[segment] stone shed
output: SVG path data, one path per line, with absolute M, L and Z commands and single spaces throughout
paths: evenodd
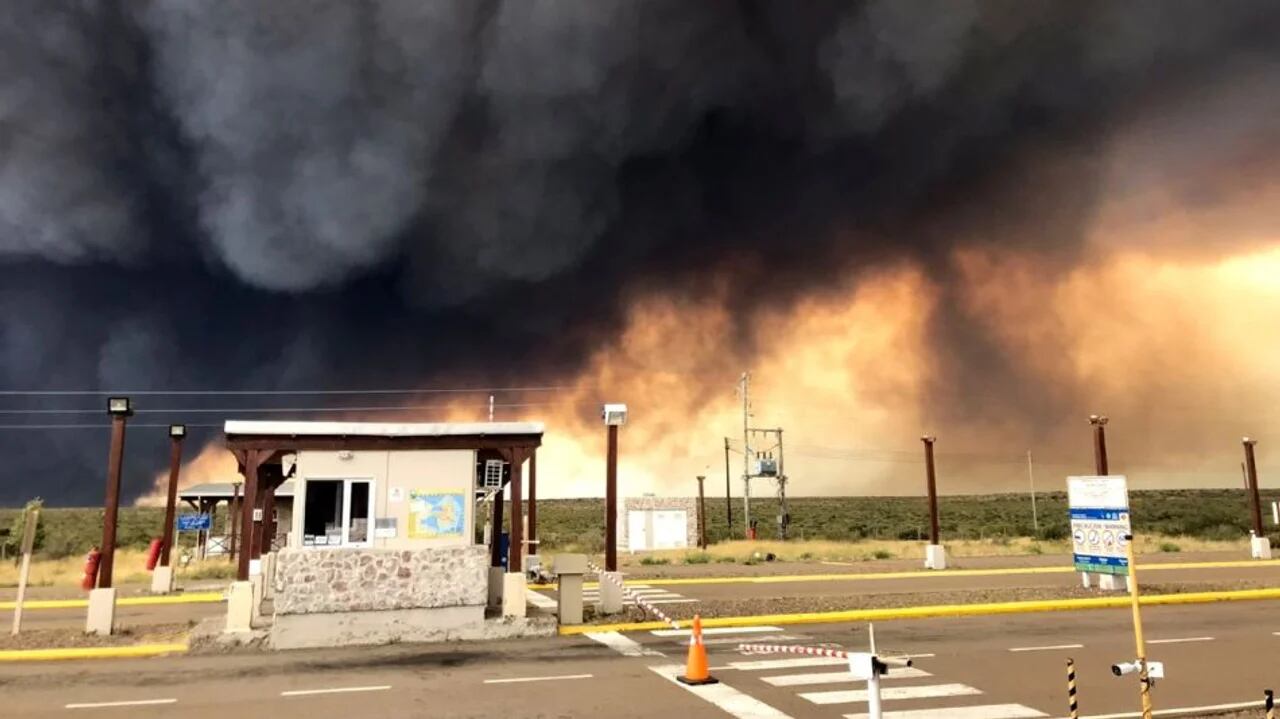
M 694 547 L 698 546 L 697 498 L 644 496 L 625 499 L 621 527 L 621 545 L 631 552 Z

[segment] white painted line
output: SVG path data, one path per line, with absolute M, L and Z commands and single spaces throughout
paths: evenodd
M 993 705 L 966 706 L 929 709 L 883 712 L 884 719 L 1029 719 L 1048 716 L 1047 714 L 1026 706 L 1017 704 L 997 704 Z M 868 714 L 844 714 L 845 719 L 868 719 Z M 1089 717 L 1085 719 L 1101 719 L 1094 717 Z M 1141 716 L 1138 714 L 1124 716 Z
M 1083 644 L 1065 644 L 1061 645 L 1054 645 L 1030 647 L 1023 647 L 1009 648 L 1008 651 L 1013 652 L 1049 651 L 1056 650 L 1074 649 L 1083 648 Z
M 1196 714 L 1257 708 L 1261 702 L 1255 700 L 1235 703 L 1188 707 L 1158 709 L 1153 712 L 1153 716 L 1188 716 Z M 1140 718 L 1143 714 L 1139 711 L 1098 715 L 1089 715 L 1081 719 L 1127 719 Z
M 748 671 L 785 669 L 820 666 L 848 665 L 848 660 L 834 657 L 801 657 L 799 658 L 735 662 L 729 664 L 730 668 L 739 670 Z
M 529 604 L 541 609 L 556 609 L 558 606 L 558 601 L 534 591 L 531 591 L 526 594 L 526 598 Z
M 495 679 L 484 680 L 484 684 L 524 683 L 527 682 L 536 682 L 562 680 L 571 680 L 593 678 L 593 674 L 578 674 L 576 675 L 569 675 L 530 677 Z
M 851 562 L 828 561 L 820 561 L 820 564 L 834 566 L 854 566 Z
M 785 642 L 808 638 L 807 635 L 798 635 L 778 634 L 776 635 L 769 635 L 751 638 L 754 641 L 772 643 Z M 742 643 L 742 639 L 738 637 L 714 637 L 712 638 L 704 638 L 704 644 L 708 646 L 717 645 L 736 645 Z
M 763 681 L 773 686 L 795 686 L 854 682 L 864 680 L 855 680 L 847 670 L 836 672 L 821 672 L 763 677 Z M 912 679 L 932 676 L 928 672 L 912 667 L 894 667 L 881 679 Z
M 1168 644 L 1179 643 L 1200 642 L 1213 641 L 1215 637 L 1187 637 L 1185 638 L 1153 639 L 1146 640 L 1146 644 Z
M 792 719 L 790 716 L 761 701 L 723 683 L 694 686 L 679 683 L 676 678 L 683 673 L 684 667 L 677 665 L 649 667 L 656 673 L 717 707 L 738 719 Z
M 162 699 L 123 701 L 92 703 L 73 703 L 65 705 L 65 709 L 82 709 L 105 708 L 136 706 L 164 705 L 178 703 L 176 698 Z
M 615 631 L 599 632 L 585 633 L 584 636 L 611 648 L 623 655 L 636 657 L 643 656 L 664 656 L 661 652 L 645 647 L 638 642 Z
M 775 632 L 782 631 L 780 627 L 772 626 L 747 626 L 743 627 L 722 627 L 706 628 L 702 630 L 703 635 L 745 634 Z M 681 636 L 688 637 L 692 631 L 688 629 L 670 629 L 668 630 L 652 630 L 651 635 L 663 637 Z
M 652 599 L 647 599 L 646 597 L 645 603 L 650 604 L 668 604 L 689 603 L 698 602 L 699 600 L 691 598 L 674 598 Z
M 375 685 L 373 686 L 347 687 L 308 690 L 281 691 L 280 696 L 285 697 L 347 693 L 359 693 L 366 692 L 385 691 L 393 688 L 389 685 Z
M 881 699 L 885 701 L 898 700 L 979 695 L 982 691 L 964 684 L 953 683 L 947 684 L 881 688 Z M 816 704 L 833 704 L 863 702 L 867 701 L 868 690 L 845 690 L 824 692 L 803 693 L 798 696 Z

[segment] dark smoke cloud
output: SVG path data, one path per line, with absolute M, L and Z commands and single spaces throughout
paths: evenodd
M 1155 98 L 1230 81 L 1242 58 L 1275 59 L 1280 8 L 1269 2 L 808 2 L 648 0 L 413 0 L 133 1 L 13 0 L 0 20 L 0 383 L 12 388 L 343 387 L 414 383 L 433 376 L 505 381 L 566 374 L 615 319 L 623 290 L 640 286 L 695 286 L 729 262 L 737 263 L 741 312 L 806 291 L 862 262 L 949 247 L 959 239 L 1048 245 L 1069 253 L 1097 196 L 1096 151 L 1114 124 Z M 1 431 L 0 504 L 39 493 L 56 502 L 95 503 L 100 497 L 104 433 Z M 998 349 L 965 342 L 964 319 L 941 318 L 938 341 L 963 347 L 972 364 L 1001 366 Z M 131 438 L 129 493 L 144 490 L 162 432 Z M 1046 181 L 1034 169 L 1038 157 L 1075 158 Z M 87 419 L 40 415 L 13 422 L 81 422 Z M 10 397 L 7 408 L 55 406 Z

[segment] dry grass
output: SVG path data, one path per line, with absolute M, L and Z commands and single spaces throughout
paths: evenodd
M 869 540 L 850 542 L 820 540 L 792 541 L 761 540 L 757 541 L 738 540 L 710 545 L 705 553 L 694 550 L 669 550 L 646 553 L 642 555 L 621 555 L 622 564 L 639 564 L 643 557 L 665 558 L 672 563 L 706 563 L 702 554 L 708 555 L 711 563 L 731 560 L 736 563 L 749 563 L 755 554 L 765 555 L 771 553 L 780 561 L 831 561 L 858 562 L 900 558 L 916 558 L 922 555 L 923 544 L 915 541 Z M 1044 554 L 1070 554 L 1071 547 L 1068 541 L 1047 541 L 1023 538 L 944 541 L 950 556 L 958 557 L 1020 556 Z M 1152 554 L 1170 551 L 1172 545 L 1178 546 L 1178 551 L 1242 551 L 1248 547 L 1248 540 L 1228 541 L 1213 541 L 1188 537 L 1140 536 L 1135 549 L 1140 554 Z M 686 562 L 686 557 L 692 557 L 694 562 Z
M 36 559 L 32 561 L 28 586 L 76 586 L 80 583 L 85 560 L 83 555 L 58 559 Z M 120 548 L 115 555 L 114 580 L 116 584 L 138 584 L 151 582 L 151 574 L 146 569 L 146 551 Z M 211 579 L 232 577 L 235 566 L 221 558 L 215 558 L 202 563 L 194 562 L 188 567 L 178 567 L 177 574 L 178 579 Z M 17 587 L 20 565 L 7 561 L 0 564 L 0 587 Z

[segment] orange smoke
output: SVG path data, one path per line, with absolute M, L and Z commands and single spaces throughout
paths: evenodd
M 206 444 L 195 457 L 183 463 L 179 475 L 179 491 L 203 483 L 240 481 L 237 460 L 218 440 Z M 168 478 L 168 470 L 166 469 L 153 476 L 152 490 L 135 501 L 135 506 L 164 506 L 167 498 Z

